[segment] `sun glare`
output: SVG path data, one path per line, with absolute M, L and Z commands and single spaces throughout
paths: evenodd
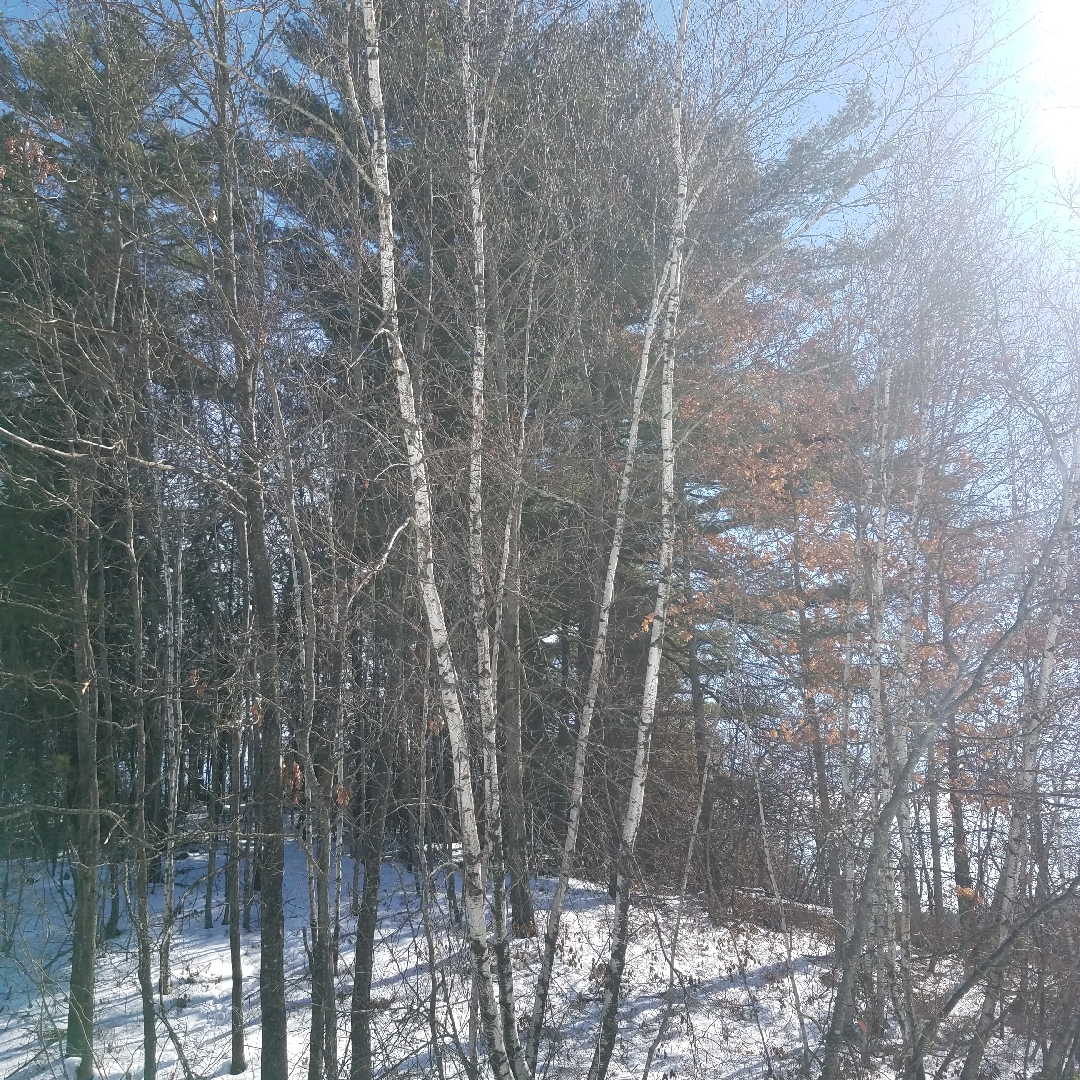
M 1080 0 L 1033 0 L 1035 52 L 1030 72 L 1036 103 L 1036 138 L 1049 158 L 1060 178 L 1080 176 Z

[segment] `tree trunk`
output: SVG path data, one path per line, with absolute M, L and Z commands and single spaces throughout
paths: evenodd
M 976 900 L 972 875 L 966 825 L 963 810 L 963 780 L 961 774 L 959 754 L 959 742 L 955 715 L 950 715 L 946 729 L 946 761 L 949 780 L 949 804 L 953 838 L 953 848 L 954 882 L 960 919 L 965 967 L 970 969 L 974 958 Z
M 892 790 L 876 817 L 866 866 L 863 877 L 863 887 L 855 908 L 852 931 L 840 954 L 841 976 L 824 1045 L 821 1080 L 836 1080 L 840 1066 L 840 1054 L 854 1002 L 854 986 L 858 968 L 862 962 L 866 940 L 879 905 L 881 873 L 889 858 L 893 825 L 900 805 L 908 796 L 908 791 L 915 768 L 936 733 L 937 725 L 932 721 L 926 725 L 895 778 Z
M 162 997 L 170 993 L 171 983 L 170 960 L 174 913 L 176 827 L 182 760 L 183 732 L 183 716 L 179 683 L 179 653 L 182 642 L 182 569 L 183 552 L 182 539 L 177 541 L 177 556 L 174 570 L 170 573 L 163 509 L 159 506 L 159 524 L 161 531 L 162 572 L 165 585 L 165 645 L 166 649 L 165 690 L 162 706 L 165 716 L 166 790 L 165 850 L 162 933 L 159 968 L 159 992 Z
M 705 761 L 699 767 L 699 793 L 686 854 L 678 897 L 675 925 L 667 948 L 668 960 L 668 978 L 661 1015 L 656 1034 L 650 1044 L 642 1074 L 642 1080 L 649 1080 L 650 1068 L 657 1049 L 664 1038 L 670 1021 L 674 989 L 678 944 L 690 871 L 708 786 L 712 752 L 711 747 L 706 753 Z
M 650 630 L 650 643 L 641 710 L 638 723 L 635 756 L 626 809 L 624 813 L 615 868 L 615 925 L 611 935 L 598 1040 L 589 1073 L 589 1080 L 604 1080 L 616 1041 L 618 1008 L 629 932 L 629 913 L 634 848 L 643 810 L 669 595 L 674 542 L 674 446 L 672 430 L 672 372 L 675 342 L 668 340 L 665 344 L 665 370 L 662 388 L 661 423 L 663 449 L 662 484 L 662 543 L 659 561 L 659 581 Z M 664 337 L 673 334 L 678 308 L 678 294 L 675 290 Z
M 208 843 L 207 876 L 204 900 L 204 929 L 210 930 L 213 926 L 213 905 L 214 885 L 217 874 L 217 855 L 223 791 L 224 765 L 224 750 L 218 712 L 219 706 L 215 700 L 208 758 L 211 770 L 211 782 L 208 803 Z
M 492 883 L 492 926 L 503 1044 L 515 1080 L 525 1080 L 526 1070 L 516 1030 L 513 983 L 506 922 L 505 869 L 497 743 L 497 707 L 492 645 L 488 620 L 487 576 L 483 534 L 483 470 L 486 417 L 487 307 L 486 298 L 486 236 L 481 175 L 484 163 L 488 113 L 481 118 L 477 72 L 474 68 L 473 37 L 479 29 L 474 25 L 471 0 L 463 0 L 462 80 L 465 100 L 469 203 L 472 240 L 473 329 L 471 424 L 468 498 L 469 508 L 469 578 L 477 656 L 479 699 L 484 748 L 484 788 L 485 832 Z M 477 978 L 486 983 L 486 963 L 478 959 Z M 520 720 L 518 716 L 517 759 L 520 765 Z M 486 986 L 480 986 L 481 998 L 490 992 Z
M 104 732 L 104 790 L 99 791 L 99 799 L 110 809 L 119 810 L 117 792 L 116 729 L 113 710 L 112 683 L 107 636 L 108 617 L 104 563 L 98 554 L 97 576 L 98 631 L 96 639 L 97 680 L 99 684 L 101 713 L 99 720 Z M 120 912 L 117 843 L 118 829 L 114 824 L 107 833 L 101 850 L 108 865 L 110 911 L 101 936 L 108 940 L 118 936 Z
M 300 527 L 296 506 L 296 492 L 290 439 L 286 429 L 275 378 L 268 364 L 263 365 L 276 421 L 285 481 L 285 506 L 294 561 L 294 580 L 299 575 L 297 613 L 303 660 L 303 692 L 300 727 L 297 735 L 298 749 L 304 772 L 304 812 L 309 828 L 309 881 L 314 877 L 314 889 L 311 924 L 312 994 L 308 1071 L 308 1080 L 322 1080 L 327 1068 L 336 1076 L 336 1011 L 334 1003 L 329 914 L 330 833 L 329 826 L 330 781 L 325 768 L 317 767 L 312 747 L 316 700 L 315 670 L 317 637 L 312 564 Z M 329 1060 L 325 1055 L 328 1040 L 333 1052 Z
M 679 35 L 672 136 L 678 187 L 672 284 L 664 320 L 662 345 L 663 369 L 660 409 L 661 465 L 661 545 L 656 598 L 652 615 L 648 656 L 633 768 L 616 863 L 615 926 L 612 932 L 598 1038 L 589 1073 L 589 1080 L 604 1080 L 616 1042 L 618 1010 L 627 943 L 633 854 L 643 809 L 671 583 L 674 552 L 676 503 L 675 498 L 674 392 L 675 336 L 680 307 L 689 192 L 683 145 L 682 100 L 682 62 L 690 0 L 684 0 Z
M 382 860 L 391 777 L 390 734 L 385 716 L 378 737 L 378 748 L 374 751 L 375 782 L 368 787 L 368 803 L 359 859 L 363 864 L 363 879 L 356 932 L 353 991 L 351 1009 L 352 1053 L 351 1080 L 373 1080 L 375 1070 L 372 1055 L 371 1024 L 371 989 L 374 953 L 374 937 L 377 930 Z
M 262 848 L 260 871 L 261 923 L 260 988 L 262 1044 L 261 1080 L 288 1080 L 287 1025 L 284 972 L 284 918 L 283 895 L 284 855 L 282 782 L 281 777 L 281 725 L 277 705 L 279 677 L 273 575 L 266 545 L 262 488 L 256 464 L 252 463 L 246 502 L 249 558 L 251 565 L 259 686 L 258 708 L 261 732 L 260 821 Z M 244 387 L 250 453 L 253 448 L 253 373 L 249 372 Z
M 578 726 L 568 802 L 568 819 L 553 898 L 547 916 L 541 965 L 537 981 L 525 1055 L 528 1069 L 535 1073 L 541 1035 L 567 888 L 576 855 L 591 725 L 595 713 L 606 652 L 615 585 L 625 531 L 632 476 L 638 448 L 638 439 L 643 403 L 656 331 L 667 310 L 669 298 L 675 287 L 675 264 L 681 256 L 680 240 L 674 235 L 655 288 L 645 328 L 632 402 L 629 429 L 617 500 L 612 541 L 610 546 L 598 615 L 597 630 L 588 670 L 588 680 Z
M 834 905 L 835 916 L 835 896 L 842 891 L 838 850 L 824 739 L 811 675 L 812 663 L 809 619 L 806 612 L 807 596 L 803 585 L 801 548 L 799 542 L 800 518 L 797 500 L 793 497 L 793 533 L 792 568 L 794 588 L 798 609 L 800 673 L 804 715 L 812 733 L 811 755 L 817 799 L 815 839 L 817 851 L 819 877 L 822 883 L 822 902 Z
M 137 970 L 142 1008 L 143 1030 L 143 1080 L 156 1080 L 156 1022 L 148 905 L 148 861 L 150 857 L 146 823 L 147 741 L 145 709 L 142 584 L 138 553 L 135 544 L 135 517 L 129 476 L 124 470 L 127 527 L 126 548 L 131 594 L 131 609 L 133 644 L 133 716 L 135 739 L 135 754 L 132 796 L 135 867 L 135 926 L 138 956 Z
M 943 872 L 939 815 L 940 790 L 938 776 L 937 746 L 936 742 L 929 747 L 927 754 L 927 796 L 929 807 L 929 824 L 932 870 L 932 908 L 936 927 L 940 935 L 944 920 Z
M 281 718 L 278 711 L 279 667 L 274 577 L 266 536 L 266 521 L 255 405 L 257 378 L 260 365 L 259 344 L 247 331 L 240 307 L 234 209 L 238 183 L 236 110 L 228 45 L 230 28 L 224 0 L 214 0 L 212 46 L 214 83 L 212 90 L 218 192 L 216 229 L 221 253 L 218 276 L 221 306 L 237 368 L 235 401 L 239 435 L 248 563 L 251 581 L 251 607 L 254 623 L 254 659 L 259 682 L 252 702 L 258 729 L 260 849 L 258 872 L 261 907 L 260 991 L 262 1044 L 261 1080 L 288 1080 L 287 1025 L 284 972 L 284 922 L 283 889 L 284 863 L 283 804 L 281 768 Z
M 230 1074 L 236 1075 L 246 1071 L 244 1035 L 243 990 L 243 975 L 240 926 L 240 835 L 242 776 L 242 735 L 243 717 L 241 713 L 234 729 L 227 734 L 230 747 L 231 814 L 229 825 L 229 850 L 226 877 L 227 904 L 229 913 L 229 939 L 231 982 L 231 1041 Z M 241 707 L 244 699 L 241 695 Z
M 521 508 L 519 504 L 515 509 L 511 532 L 505 630 L 506 657 L 504 687 L 506 707 L 505 720 L 505 746 L 507 801 L 505 817 L 507 825 L 506 848 L 511 881 L 512 931 L 515 938 L 536 937 L 535 916 L 532 901 L 526 848 L 524 791 L 523 786 L 520 615 L 520 538 Z
M 76 686 L 74 694 L 77 750 L 77 821 L 73 868 L 75 872 L 75 900 L 67 1036 L 67 1055 L 80 1058 L 77 1080 L 89 1080 L 93 1074 L 93 1038 L 100 834 L 97 753 L 97 701 L 98 691 L 88 611 L 90 513 L 92 502 L 90 481 L 76 474 L 72 479 L 70 538 L 73 582 Z
M 496 1004 L 492 992 L 488 949 L 482 862 L 465 721 L 441 594 L 435 579 L 432 510 L 423 433 L 418 420 L 414 386 L 404 350 L 398 318 L 395 237 L 390 187 L 387 136 L 380 67 L 379 34 L 373 0 L 362 0 L 360 5 L 366 42 L 366 71 L 373 132 L 370 161 L 379 222 L 379 256 L 383 332 L 390 351 L 412 489 L 413 523 L 416 542 L 418 582 L 439 675 L 442 707 L 450 737 L 464 861 L 464 898 L 469 936 L 480 989 L 480 1001 L 489 1061 L 498 1080 L 507 1080 L 511 1075 Z M 352 86 L 351 72 L 345 71 L 347 105 L 359 117 L 359 101 Z

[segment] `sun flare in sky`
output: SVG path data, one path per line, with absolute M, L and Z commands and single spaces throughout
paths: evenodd
M 1033 90 L 1035 106 L 1035 138 L 1040 149 L 1047 157 L 1060 178 L 1080 178 L 1080 0 L 1032 0 L 1033 10 L 1031 56 L 1027 75 Z

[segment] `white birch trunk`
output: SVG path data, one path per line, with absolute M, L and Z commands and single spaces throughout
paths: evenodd
M 589 1072 L 589 1080 L 604 1080 L 615 1044 L 621 984 L 628 940 L 632 858 L 643 810 L 671 584 L 675 534 L 674 393 L 675 336 L 681 301 L 689 193 L 683 124 L 683 60 L 689 4 L 684 0 L 679 30 L 672 118 L 672 152 L 677 178 L 677 190 L 674 229 L 672 280 L 665 313 L 662 344 L 663 366 L 660 409 L 661 460 L 661 548 L 659 556 L 657 593 L 650 628 L 650 642 L 629 794 L 622 825 L 616 868 L 615 921 L 610 940 L 603 1002 L 597 1042 Z
M 501 807 L 496 738 L 497 716 L 493 650 L 488 618 L 487 576 L 483 536 L 483 465 L 486 403 L 485 396 L 487 353 L 486 243 L 482 185 L 482 174 L 486 137 L 486 115 L 482 124 L 478 116 L 478 80 L 472 50 L 473 19 L 470 0 L 463 0 L 464 37 L 462 51 L 462 76 L 466 110 L 469 212 L 473 244 L 472 259 L 472 284 L 474 305 L 469 485 L 468 492 L 470 589 L 476 646 L 484 764 L 485 828 L 492 885 L 492 924 L 502 1032 L 512 1074 L 520 1080 L 527 1076 L 516 1031 L 512 969 L 509 956 Z M 505 580 L 505 558 L 501 578 Z
M 671 241 L 665 262 L 657 281 L 646 322 L 632 403 L 626 453 L 617 497 L 613 539 L 610 547 L 584 704 L 579 722 L 568 808 L 568 822 L 554 895 L 548 912 L 540 974 L 537 981 L 526 1049 L 527 1067 L 535 1071 L 565 896 L 575 856 L 584 785 L 585 760 L 605 656 L 615 581 L 620 559 L 645 390 L 656 331 L 663 318 L 664 357 L 665 369 L 661 420 L 670 424 L 671 391 L 668 348 L 680 302 L 685 239 L 690 202 L 683 129 L 683 67 L 689 6 L 683 2 L 677 44 L 676 71 L 672 112 L 672 150 L 678 183 Z M 634 804 L 642 798 L 656 688 L 650 686 L 654 662 L 657 677 L 674 545 L 674 475 L 673 442 L 665 448 L 662 481 L 664 492 L 664 533 L 657 601 L 650 638 L 650 649 L 635 762 L 635 783 L 640 775 L 640 794 L 632 789 L 623 832 L 636 837 L 641 807 Z M 591 1078 L 600 1059 L 594 1056 Z M 668 476 L 669 448 L 671 469 Z
M 456 671 L 443 605 L 434 570 L 432 507 L 423 434 L 418 418 L 412 377 L 405 356 L 399 323 L 396 284 L 395 244 L 386 127 L 380 68 L 379 39 L 374 0 L 362 0 L 360 5 L 366 41 L 366 72 L 373 131 L 370 154 L 372 179 L 379 221 L 379 261 L 383 325 L 395 381 L 411 484 L 419 586 L 439 676 L 441 704 L 450 738 L 455 788 L 459 811 L 464 869 L 464 901 L 468 933 L 478 978 L 481 1014 L 490 1065 L 498 1080 L 510 1080 L 510 1072 L 491 981 L 490 951 L 488 947 L 482 862 L 465 722 Z M 345 75 L 355 108 L 358 104 L 348 71 Z
M 658 570 L 659 579 L 650 628 L 650 641 L 629 794 L 622 825 L 616 866 L 615 923 L 610 940 L 599 1035 L 589 1074 L 589 1080 L 604 1080 L 614 1047 L 617 1028 L 617 1014 L 627 945 L 632 856 L 642 817 L 670 591 L 674 548 L 675 502 L 673 416 L 673 380 L 675 349 L 674 337 L 681 291 L 682 252 L 680 247 L 675 267 L 673 286 L 665 319 L 663 348 L 664 366 L 661 390 L 661 502 L 662 536 Z M 686 192 L 680 175 L 680 195 Z
M 566 892 L 576 853 L 584 786 L 585 764 L 591 725 L 594 716 L 606 651 L 614 589 L 624 536 L 632 475 L 636 458 L 644 395 L 657 327 L 672 290 L 677 248 L 674 237 L 655 289 L 645 329 L 633 396 L 627 445 L 616 504 L 613 537 L 609 553 L 585 698 L 579 720 L 568 804 L 568 820 L 555 889 L 547 917 L 541 970 L 538 977 L 526 1049 L 528 1067 L 535 1072 L 541 1033 Z

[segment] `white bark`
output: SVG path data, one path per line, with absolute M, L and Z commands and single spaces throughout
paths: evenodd
M 398 316 L 394 229 L 385 115 L 382 91 L 378 31 L 374 0 L 361 0 L 360 6 L 366 42 L 366 78 L 372 118 L 371 171 L 379 223 L 379 260 L 383 330 L 392 364 L 411 484 L 419 586 L 439 677 L 441 703 L 450 740 L 464 863 L 464 901 L 468 932 L 478 976 L 481 1010 L 489 1061 L 498 1080 L 509 1080 L 510 1072 L 492 989 L 486 921 L 482 862 L 466 730 L 455 663 L 441 597 L 434 573 L 432 506 L 423 433 L 418 420 L 412 376 L 405 357 Z M 354 103 L 359 104 L 350 84 Z M 345 73 L 348 85 L 352 75 Z
M 487 354 L 486 233 L 483 206 L 482 175 L 486 138 L 486 107 L 483 122 L 479 119 L 478 76 L 474 65 L 472 36 L 474 32 L 471 0 L 464 0 L 462 7 L 463 28 L 462 77 L 465 101 L 469 207 L 472 238 L 472 285 L 474 302 L 469 486 L 468 491 L 470 590 L 476 646 L 484 764 L 485 828 L 492 885 L 492 923 L 502 1031 L 512 1073 L 520 1080 L 527 1076 L 516 1032 L 512 969 L 509 960 L 500 789 L 496 741 L 497 715 L 493 649 L 488 619 L 487 577 L 483 535 L 483 467 L 486 404 L 485 393 Z
M 664 366 L 661 390 L 661 502 L 662 536 L 658 569 L 659 579 L 650 628 L 650 642 L 629 794 L 622 824 L 616 870 L 615 921 L 610 940 L 599 1036 L 589 1075 L 590 1080 L 603 1080 L 614 1048 L 618 1007 L 627 941 L 631 862 L 643 810 L 670 592 L 674 547 L 675 513 L 673 411 L 674 334 L 681 295 L 682 251 L 679 247 L 672 287 L 665 319 L 663 348 Z
M 609 553 L 585 698 L 579 722 L 568 804 L 568 821 L 554 894 L 547 918 L 542 963 L 537 985 L 526 1049 L 526 1061 L 535 1072 L 541 1032 L 563 908 L 576 851 L 584 786 L 585 764 L 592 721 L 594 716 L 606 651 L 614 589 L 624 536 L 632 475 L 636 458 L 643 403 L 657 327 L 673 287 L 677 247 L 674 236 L 665 263 L 655 288 L 645 329 L 633 396 L 627 445 L 616 504 L 613 537 Z
M 631 881 L 631 863 L 643 810 L 671 584 L 675 534 L 674 388 L 675 336 L 681 301 L 689 198 L 689 188 L 684 141 L 683 92 L 683 62 L 689 6 L 688 0 L 684 0 L 678 37 L 675 84 L 672 111 L 672 154 L 677 178 L 671 282 L 664 319 L 662 351 L 663 359 L 660 411 L 661 461 L 661 547 L 659 555 L 657 591 L 650 628 L 650 642 L 629 794 L 623 820 L 616 869 L 615 921 L 611 936 L 598 1037 L 588 1080 L 604 1080 L 615 1043 L 620 993 L 629 930 L 628 921 Z
M 548 912 L 541 969 L 537 981 L 526 1049 L 526 1064 L 535 1071 L 565 896 L 575 856 L 583 795 L 586 754 L 605 656 L 615 582 L 624 537 L 631 482 L 638 445 L 638 436 L 656 329 L 663 327 L 665 371 L 660 420 L 671 424 L 671 374 L 667 364 L 674 361 L 672 336 L 680 302 L 687 219 L 691 207 L 684 136 L 683 95 L 683 68 L 689 6 L 684 0 L 678 33 L 675 81 L 672 110 L 672 148 L 677 184 L 671 239 L 665 262 L 657 281 L 646 322 L 631 408 L 627 446 L 616 503 L 613 539 L 610 547 L 585 698 L 578 728 L 568 805 L 568 822 L 554 895 Z M 668 429 L 662 474 L 664 530 L 657 601 L 651 629 L 649 657 L 635 759 L 634 781 L 622 836 L 637 837 L 655 698 L 674 545 L 674 494 L 673 439 Z

